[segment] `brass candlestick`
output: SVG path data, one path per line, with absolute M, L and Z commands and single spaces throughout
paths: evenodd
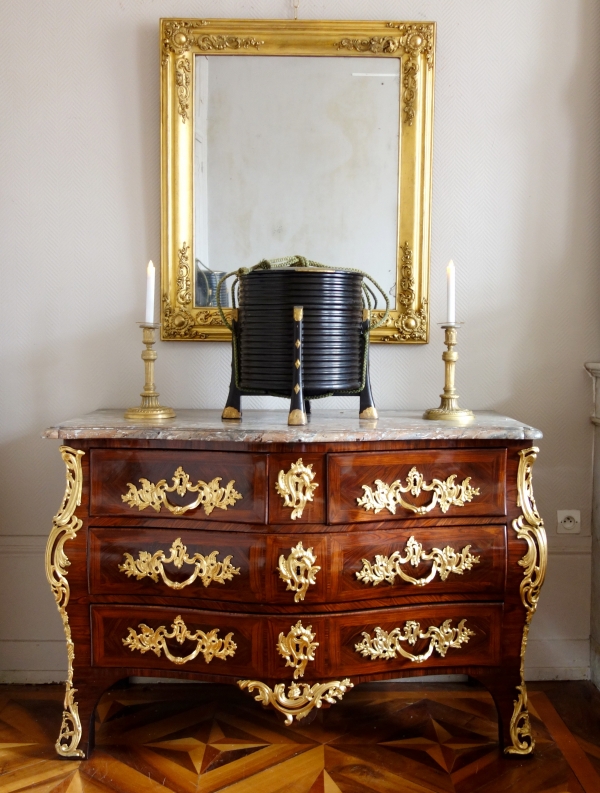
M 459 408 L 458 403 L 459 396 L 455 388 L 455 369 L 458 353 L 453 350 L 457 342 L 457 330 L 461 323 L 447 323 L 440 326 L 445 329 L 445 338 L 444 342 L 448 349 L 442 355 L 445 365 L 445 383 L 441 399 L 440 407 L 429 409 L 423 414 L 423 418 L 431 420 L 441 420 L 461 424 L 467 424 L 475 418 L 471 410 Z
M 139 419 L 157 420 L 174 418 L 176 414 L 172 408 L 161 406 L 159 402 L 159 393 L 155 390 L 154 375 L 154 363 L 157 357 L 157 352 L 151 348 L 155 343 L 155 331 L 161 324 L 145 323 L 139 323 L 143 331 L 143 342 L 147 348 L 141 354 L 145 368 L 145 384 L 141 395 L 142 399 L 139 407 L 129 408 L 124 415 L 125 419 L 141 420 Z

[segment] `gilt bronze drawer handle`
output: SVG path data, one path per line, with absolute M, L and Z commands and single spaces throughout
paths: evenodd
M 291 519 L 300 518 L 307 503 L 313 501 L 313 493 L 319 485 L 314 481 L 315 473 L 312 469 L 312 464 L 305 466 L 300 457 L 290 468 L 287 472 L 280 470 L 276 484 L 276 492 L 283 498 L 285 507 L 292 509 Z
M 285 723 L 288 727 L 292 724 L 294 717 L 299 720 L 305 717 L 315 708 L 320 709 L 324 701 L 334 705 L 337 700 L 341 700 L 346 691 L 354 686 L 349 679 L 345 679 L 326 683 L 317 683 L 311 686 L 306 683 L 299 684 L 295 682 L 290 685 L 288 693 L 285 692 L 285 683 L 277 683 L 273 689 L 261 681 L 241 680 L 237 681 L 239 688 L 258 692 L 254 699 L 266 706 L 270 705 L 286 716 Z
M 182 665 L 196 658 L 199 654 L 203 655 L 206 663 L 210 663 L 214 657 L 223 660 L 235 654 L 237 646 L 232 639 L 233 633 L 227 634 L 224 639 L 217 637 L 219 629 L 213 629 L 208 634 L 198 629 L 195 633 L 191 633 L 180 616 L 177 616 L 172 626 L 172 631 L 168 633 L 164 625 L 154 630 L 145 624 L 140 624 L 141 633 L 136 633 L 135 629 L 130 627 L 128 636 L 122 640 L 124 645 L 132 650 L 138 650 L 143 654 L 150 650 L 160 657 L 162 651 L 169 660 L 178 665 Z M 171 653 L 166 643 L 167 638 L 173 638 L 180 644 L 187 640 L 196 641 L 197 645 L 195 650 L 185 657 L 175 656 Z
M 278 638 L 277 650 L 286 661 L 286 665 L 294 668 L 293 678 L 303 677 L 308 661 L 314 661 L 316 649 L 320 644 L 314 641 L 316 636 L 312 631 L 312 624 L 304 628 L 300 619 L 285 637 L 282 631 Z
M 363 569 L 356 572 L 356 577 L 366 584 L 372 583 L 374 587 L 385 580 L 392 585 L 397 575 L 403 580 L 417 586 L 424 586 L 432 581 L 439 572 L 441 581 L 445 581 L 451 573 L 461 575 L 475 564 L 479 563 L 481 557 L 470 554 L 470 545 L 465 546 L 461 551 L 457 552 L 448 545 L 443 549 L 434 548 L 428 553 L 424 551 L 421 543 L 411 536 L 404 547 L 405 556 L 402 556 L 400 551 L 395 551 L 390 557 L 382 555 L 376 555 L 374 564 L 363 558 Z M 415 578 L 402 571 L 401 565 L 409 563 L 415 568 L 423 561 L 433 561 L 430 573 L 426 577 Z
M 240 570 L 231 564 L 232 555 L 226 556 L 222 562 L 217 560 L 220 551 L 213 551 L 207 556 L 197 553 L 190 557 L 187 552 L 187 548 L 182 542 L 181 538 L 177 538 L 173 543 L 168 558 L 161 549 L 152 555 L 147 551 L 139 551 L 138 559 L 134 560 L 133 556 L 129 553 L 124 553 L 125 562 L 117 568 L 129 577 L 134 576 L 138 580 L 148 577 L 158 584 L 159 576 L 165 584 L 172 589 L 179 590 L 191 584 L 199 577 L 205 588 L 212 582 L 224 584 L 226 580 L 231 580 L 234 575 L 239 575 Z M 184 564 L 194 565 L 194 572 L 184 581 L 174 581 L 168 578 L 163 565 L 171 562 L 180 570 Z
M 444 658 L 449 648 L 459 648 L 463 643 L 467 643 L 474 632 L 465 627 L 466 619 L 461 620 L 457 627 L 451 627 L 452 619 L 447 619 L 441 627 L 431 626 L 423 633 L 419 622 L 413 621 L 406 622 L 403 628 L 395 628 L 389 633 L 379 627 L 375 627 L 375 635 L 372 639 L 368 632 L 362 632 L 363 640 L 355 645 L 355 650 L 371 660 L 382 659 L 393 659 L 398 654 L 415 663 L 422 663 L 430 657 L 435 649 Z M 402 646 L 403 641 L 413 647 L 421 639 L 430 639 L 428 650 L 423 653 L 415 655 L 405 650 Z
M 233 506 L 236 500 L 242 499 L 242 495 L 233 488 L 236 480 L 231 480 L 225 488 L 220 486 L 221 477 L 216 477 L 208 483 L 199 480 L 195 486 L 191 484 L 189 476 L 180 465 L 172 477 L 174 485 L 169 487 L 164 479 L 155 484 L 144 478 L 140 478 L 141 489 L 137 489 L 134 484 L 128 483 L 129 490 L 127 494 L 121 496 L 123 502 L 129 503 L 130 507 L 137 506 L 140 511 L 150 506 L 158 513 L 163 505 L 175 515 L 181 515 L 201 505 L 204 509 L 206 515 L 210 515 L 215 508 L 226 510 L 228 506 Z M 169 502 L 166 494 L 173 492 L 181 496 L 188 492 L 197 492 L 198 496 L 195 501 L 187 505 L 174 505 Z
M 278 570 L 280 578 L 287 584 L 286 591 L 295 591 L 294 601 L 298 602 L 304 599 L 309 586 L 316 584 L 316 575 L 322 568 L 313 564 L 317 558 L 311 546 L 305 550 L 301 541 L 291 550 L 287 559 L 281 554 L 279 558 Z
M 455 484 L 456 474 L 450 476 L 444 481 L 433 479 L 430 485 L 426 483 L 422 474 L 413 466 L 406 477 L 407 486 L 403 486 L 399 479 L 389 485 L 380 480 L 375 480 L 376 490 L 367 485 L 361 486 L 365 492 L 364 496 L 356 498 L 359 506 L 363 506 L 366 511 L 374 510 L 375 515 L 385 509 L 395 515 L 397 504 L 419 515 L 429 513 L 438 503 L 442 513 L 446 513 L 451 506 L 462 507 L 475 496 L 481 494 L 479 488 L 473 488 L 470 484 L 470 477 L 465 478 L 461 485 Z M 417 506 L 405 501 L 402 497 L 402 493 L 409 493 L 416 498 L 423 491 L 433 491 L 433 496 L 429 504 Z

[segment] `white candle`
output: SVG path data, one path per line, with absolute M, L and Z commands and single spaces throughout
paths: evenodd
M 154 324 L 154 309 L 155 287 L 155 267 L 152 261 L 150 260 L 147 267 L 147 278 L 146 303 L 145 320 L 146 324 Z
M 455 265 L 451 259 L 447 267 L 447 324 L 453 324 L 456 322 L 455 303 Z

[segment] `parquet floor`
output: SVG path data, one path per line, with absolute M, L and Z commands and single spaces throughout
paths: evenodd
M 490 697 L 481 689 L 464 686 L 376 684 L 359 686 L 336 705 L 287 729 L 278 714 L 262 708 L 251 696 L 228 686 L 194 685 L 153 685 L 114 689 L 103 697 L 97 711 L 97 748 L 89 761 L 68 761 L 57 758 L 53 749 L 62 713 L 62 686 L 0 686 L 0 792 L 5 793 L 115 793 L 208 793 L 225 790 L 229 793 L 445 793 L 492 793 L 510 791 L 517 793 L 600 793 L 600 699 L 590 684 L 544 684 L 530 691 L 531 714 L 538 747 L 533 758 L 503 758 L 497 746 L 496 712 Z M 551 701 L 571 724 L 571 733 Z

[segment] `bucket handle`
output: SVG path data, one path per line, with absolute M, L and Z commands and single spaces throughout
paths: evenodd
M 245 275 L 255 270 L 260 270 L 284 268 L 294 265 L 301 267 L 309 267 L 355 273 L 360 274 L 374 285 L 383 297 L 386 306 L 384 314 L 378 321 L 370 320 L 370 330 L 380 327 L 387 319 L 389 315 L 389 298 L 383 289 L 375 279 L 367 273 L 357 268 L 331 267 L 305 258 L 301 256 L 292 256 L 269 260 L 265 259 L 250 268 L 243 267 L 225 274 L 218 282 L 216 300 L 219 313 L 223 322 L 228 329 L 233 332 L 233 327 L 229 322 L 222 308 L 220 299 L 221 287 L 229 277 L 237 276 L 231 286 L 232 308 L 236 309 L 235 289 L 241 275 Z M 377 305 L 377 298 L 371 287 L 363 282 L 363 302 L 369 310 L 375 309 Z

